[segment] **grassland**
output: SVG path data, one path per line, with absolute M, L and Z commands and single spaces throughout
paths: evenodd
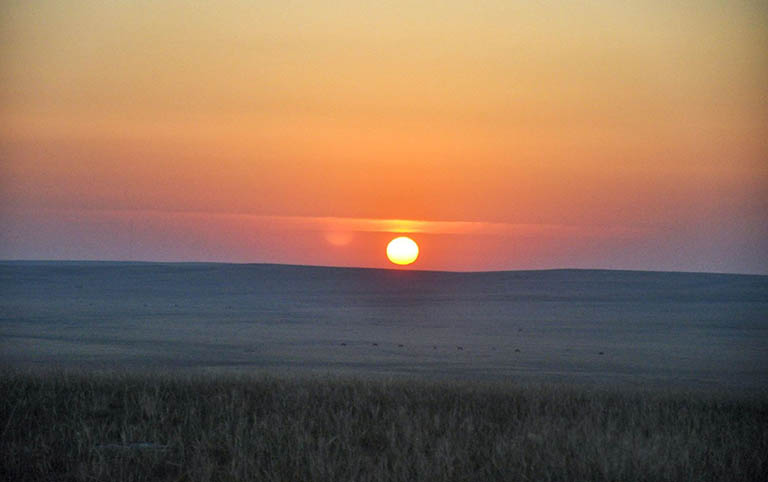
M 490 481 L 494 480 L 581 481 L 665 481 L 768 480 L 768 396 L 625 390 L 540 385 L 445 383 L 335 379 L 291 379 L 202 375 L 186 376 L 127 374 L 48 373 L 44 374 L 7 370 L 0 374 L 0 477 L 4 480 L 198 481 L 219 480 L 298 481 Z

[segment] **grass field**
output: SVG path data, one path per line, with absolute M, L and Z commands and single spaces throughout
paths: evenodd
M 690 392 L 648 391 L 538 385 L 450 383 L 337 379 L 291 379 L 203 375 L 187 376 L 124 374 L 48 373 L 44 375 L 8 369 L 0 374 L 0 478 L 11 481 L 82 480 L 120 481 L 137 480 L 380 481 L 554 480 L 571 481 L 661 481 L 768 480 L 768 395 L 719 395 Z

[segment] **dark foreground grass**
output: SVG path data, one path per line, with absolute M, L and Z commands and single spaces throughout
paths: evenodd
M 127 374 L 32 374 L 8 370 L 0 375 L 0 479 L 17 481 L 74 480 L 146 480 L 375 481 L 560 480 L 564 481 L 637 480 L 709 481 L 714 480 L 768 480 L 768 398 L 685 393 L 621 391 L 545 386 L 490 385 L 320 379 L 313 380 L 200 376 L 185 377 Z

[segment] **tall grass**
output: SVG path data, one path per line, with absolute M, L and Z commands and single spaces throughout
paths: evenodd
M 490 480 L 585 481 L 661 481 L 768 480 L 768 397 L 715 395 L 510 384 L 492 385 L 332 379 L 294 379 L 199 376 L 192 377 L 127 374 L 38 374 L 7 370 L 0 375 L 0 478 L 11 481 L 79 480 L 126 481 L 142 480 L 375 481 L 486 481 Z

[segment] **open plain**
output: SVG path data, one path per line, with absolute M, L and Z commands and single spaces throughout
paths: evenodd
M 765 480 L 768 473 L 768 277 L 712 274 L 564 270 L 531 272 L 455 273 L 257 265 L 54 262 L 9 262 L 0 264 L 0 386 L 0 478 L 7 480 L 564 480 Z
M 174 369 L 204 371 L 282 372 L 366 376 L 413 376 L 436 379 L 530 380 L 613 385 L 757 389 L 768 388 L 768 277 L 743 275 L 573 270 L 461 273 L 260 265 L 70 262 L 0 263 L 0 363 L 18 367 L 113 369 Z

